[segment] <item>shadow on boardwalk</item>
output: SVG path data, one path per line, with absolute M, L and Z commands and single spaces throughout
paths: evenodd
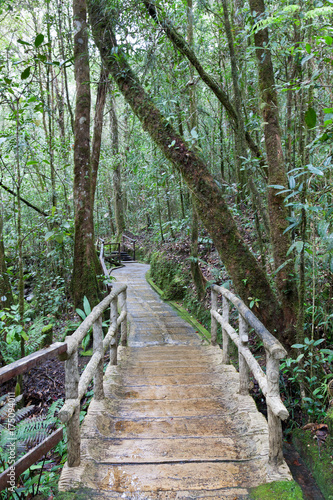
M 144 278 L 149 266 L 134 263 L 114 272 L 117 280 L 128 284 L 128 312 L 130 327 L 128 346 L 119 349 L 119 366 L 108 366 L 104 379 L 105 401 L 92 401 L 87 417 L 82 425 L 81 466 L 69 469 L 65 464 L 58 487 L 62 491 L 77 487 L 89 488 L 86 498 L 168 499 L 236 499 L 247 498 L 248 488 L 270 480 L 292 478 L 286 465 L 274 472 L 267 470 L 268 452 L 267 420 L 258 412 L 251 397 L 238 395 L 239 376 L 231 365 L 221 365 L 221 352 L 219 348 L 207 345 L 185 321 L 150 288 Z

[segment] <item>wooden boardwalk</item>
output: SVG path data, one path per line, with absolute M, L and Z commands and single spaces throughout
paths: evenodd
M 145 274 L 150 266 L 132 263 L 114 272 L 118 281 L 128 283 L 128 313 L 130 325 L 128 347 L 119 348 L 119 365 L 108 367 L 104 378 L 105 400 L 92 402 L 82 427 L 81 466 L 72 468 L 64 467 L 59 484 L 62 491 L 77 487 L 90 489 L 86 498 L 165 499 L 247 499 L 248 488 L 275 479 L 292 479 L 285 463 L 276 471 L 268 470 L 268 433 L 266 420 L 257 410 L 251 397 L 238 395 L 239 376 L 231 365 L 221 365 L 221 350 L 202 340 L 191 326 L 181 319 L 173 309 L 162 301 L 146 282 Z

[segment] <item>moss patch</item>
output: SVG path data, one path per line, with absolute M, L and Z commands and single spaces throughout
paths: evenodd
M 255 500 L 302 500 L 303 498 L 302 491 L 298 484 L 294 481 L 277 481 L 275 482 L 267 483 L 259 486 L 251 490 L 250 493 L 249 498 Z
M 318 486 L 327 500 L 333 500 L 333 465 L 332 461 L 333 445 L 333 440 L 332 436 L 327 438 L 326 442 L 319 447 L 317 442 L 311 434 L 311 431 L 305 431 L 301 429 L 296 429 L 293 433 L 293 444 L 310 470 L 317 483 Z

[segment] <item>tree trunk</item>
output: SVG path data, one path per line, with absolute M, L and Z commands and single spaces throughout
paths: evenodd
M 74 57 L 76 88 L 76 104 L 74 130 L 75 134 L 74 149 L 74 186 L 75 230 L 74 253 L 73 272 L 71 285 L 72 295 L 75 307 L 81 306 L 84 296 L 88 298 L 91 306 L 95 306 L 100 300 L 100 290 L 97 275 L 102 273 L 94 246 L 93 199 L 91 187 L 92 173 L 90 157 L 90 108 L 91 104 L 89 59 L 88 52 L 88 34 L 86 22 L 86 0 L 73 0 L 74 26 L 75 31 L 74 40 Z
M 101 143 L 103 127 L 103 117 L 106 99 L 107 90 L 108 86 L 108 72 L 102 65 L 100 76 L 97 92 L 96 104 L 94 122 L 94 128 L 92 149 L 91 156 L 91 185 L 92 207 L 93 209 L 94 205 L 98 170 L 100 157 Z
M 191 233 L 191 246 L 190 265 L 192 278 L 199 301 L 203 301 L 205 294 L 205 287 L 206 281 L 203 275 L 199 264 L 198 247 L 199 226 L 199 222 L 195 204 L 195 198 L 192 196 L 192 210 Z M 197 108 L 195 87 L 193 79 L 194 75 L 194 68 L 190 62 L 190 79 L 191 85 L 188 86 L 189 98 L 189 123 L 190 133 L 194 128 L 198 134 Z M 187 42 L 192 51 L 194 44 L 193 23 L 193 5 L 192 0 L 187 0 Z
M 256 30 L 254 35 L 259 77 L 259 85 L 262 102 L 262 109 L 264 124 L 264 133 L 268 164 L 268 185 L 288 186 L 281 140 L 279 121 L 279 109 L 273 68 L 269 46 L 268 30 L 265 28 Z M 276 282 L 283 308 L 285 320 L 290 327 L 294 328 L 296 323 L 298 300 L 293 259 L 287 259 L 287 252 L 291 244 L 290 232 L 285 233 L 288 223 L 288 211 L 284 201 L 285 195 L 277 195 L 277 189 L 268 187 L 268 201 L 270 224 L 270 229 L 274 260 L 276 274 Z M 263 0 L 250 0 L 251 13 L 255 12 L 261 21 L 266 11 Z
M 227 93 L 219 83 L 210 75 L 206 72 L 197 57 L 195 53 L 173 26 L 171 21 L 165 17 L 163 13 L 157 12 L 155 4 L 149 0 L 142 0 L 149 14 L 154 20 L 158 24 L 164 29 L 167 36 L 182 54 L 187 58 L 197 71 L 203 81 L 214 93 L 224 107 L 235 128 L 238 127 L 237 113 L 229 98 Z M 256 157 L 262 159 L 262 154 L 259 147 L 254 142 L 248 131 L 246 131 L 246 140 L 249 147 Z
M 1 289 L 0 296 L 0 309 L 9 308 L 14 303 L 13 298 L 11 286 L 7 272 L 7 269 L 5 257 L 5 252 L 3 238 L 3 220 L 1 208 L 0 204 L 0 291 Z
M 110 121 L 111 135 L 112 151 L 115 161 L 113 168 L 113 189 L 114 209 L 116 228 L 116 235 L 117 241 L 121 241 L 123 231 L 125 230 L 125 225 L 121 184 L 121 159 L 119 153 L 118 121 L 117 116 L 115 102 L 113 96 L 111 96 Z
M 236 225 L 221 192 L 202 159 L 191 150 L 182 137 L 178 135 L 156 107 L 152 99 L 147 95 L 129 66 L 123 53 L 117 45 L 116 38 L 111 26 L 112 20 L 109 9 L 103 0 L 89 0 L 88 5 L 92 30 L 95 42 L 99 49 L 104 63 L 112 75 L 124 97 L 140 120 L 142 125 L 164 154 L 181 173 L 193 194 L 199 216 L 211 236 L 237 291 L 244 301 L 248 304 L 250 296 L 259 299 L 259 307 L 255 307 L 254 311 L 270 331 L 288 344 L 291 339 L 287 337 L 284 331 L 285 323 L 283 312 L 277 299 L 264 272 L 238 232 Z

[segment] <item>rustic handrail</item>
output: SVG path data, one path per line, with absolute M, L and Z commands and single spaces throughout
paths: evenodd
M 0 491 L 15 485 L 19 476 L 32 465 L 43 457 L 49 451 L 57 445 L 63 438 L 63 428 L 61 427 L 48 436 L 40 443 L 0 474 Z M 32 368 L 40 364 L 45 360 L 56 355 L 61 356 L 67 351 L 67 344 L 64 342 L 57 342 L 47 347 L 46 347 L 5 366 L 0 369 L 0 385 L 14 377 L 19 375 Z
M 117 365 L 117 335 L 118 327 L 121 327 L 120 343 L 126 346 L 127 338 L 127 318 L 126 295 L 127 286 L 123 284 L 115 284 L 110 294 L 96 306 L 71 336 L 66 337 L 67 349 L 65 367 L 65 386 L 66 400 L 58 415 L 61 422 L 66 424 L 68 440 L 68 455 L 67 462 L 69 467 L 79 466 L 80 462 L 80 402 L 87 390 L 90 383 L 94 378 L 94 396 L 96 400 L 104 400 L 103 379 L 103 361 L 106 350 L 110 347 L 110 365 Z M 78 367 L 78 349 L 83 339 L 91 327 L 93 327 L 93 355 L 80 378 Z M 102 317 L 103 313 L 110 305 L 110 325 L 106 335 L 103 340 Z M 118 316 L 118 307 L 121 312 Z
M 222 328 L 223 351 L 222 360 L 224 364 L 229 364 L 229 337 L 238 347 L 240 384 L 239 393 L 243 395 L 249 394 L 250 370 L 257 381 L 266 399 L 268 419 L 269 449 L 269 465 L 278 466 L 283 462 L 282 441 L 282 427 L 281 420 L 285 420 L 289 415 L 288 411 L 281 401 L 279 386 L 279 360 L 288 354 L 280 343 L 264 326 L 244 303 L 230 291 L 222 286 L 211 285 L 211 343 L 215 346 L 217 339 L 217 325 L 220 324 Z M 252 327 L 263 343 L 266 354 L 266 375 L 262 369 L 248 347 L 248 326 Z M 235 306 L 239 314 L 239 333 L 229 323 L 229 301 Z M 218 311 L 218 297 L 221 293 L 222 297 L 222 316 Z
M 129 248 L 133 249 L 133 259 L 135 262 L 136 252 L 136 240 L 124 234 L 122 236 L 122 241 L 123 249 L 124 249 L 126 245 Z M 126 244 L 124 240 L 126 240 L 125 239 L 132 243 L 128 244 Z M 131 245 L 133 246 L 130 246 Z
M 110 252 L 112 246 L 116 246 L 117 250 L 119 266 L 121 263 L 121 251 L 120 246 L 121 246 L 119 242 L 105 241 L 103 238 L 99 237 L 96 242 L 96 245 L 97 251 L 100 247 L 99 259 L 103 269 L 104 275 L 109 278 L 109 273 L 106 267 L 105 260 L 104 261 L 105 256 L 104 251 L 105 247 L 108 246 L 110 247 Z
M 0 369 L 0 384 L 5 382 L 12 378 L 21 374 L 39 364 L 44 360 L 53 356 L 63 354 L 67 349 L 67 344 L 63 342 L 57 342 L 37 351 L 14 362 L 1 368 Z

